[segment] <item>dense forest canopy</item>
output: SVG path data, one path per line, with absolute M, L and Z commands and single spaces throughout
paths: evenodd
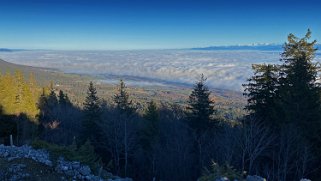
M 87 91 L 83 91 L 83 105 L 75 104 L 63 90 L 59 90 L 52 83 L 43 88 L 37 85 L 33 73 L 27 78 L 20 72 L 0 74 L 0 128 L 2 141 L 6 143 L 10 134 L 14 135 L 15 145 L 31 144 L 38 148 L 46 148 L 71 160 L 76 159 L 88 164 L 97 173 L 102 169 L 110 171 L 117 175 L 133 178 L 135 180 L 200 180 L 209 181 L 221 176 L 225 176 L 231 179 L 242 179 L 246 174 L 259 175 L 273 181 L 298 180 L 305 177 L 316 179 L 320 178 L 321 146 L 321 93 L 319 80 L 320 66 L 314 62 L 316 41 L 310 41 L 311 33 L 309 29 L 307 33 L 302 39 L 290 34 L 281 57 L 281 64 L 267 64 L 253 65 L 254 75 L 243 85 L 245 89 L 244 94 L 247 99 L 246 114 L 236 120 L 221 116 L 220 109 L 207 86 L 206 79 L 203 74 L 195 84 L 189 97 L 184 104 L 165 104 L 156 99 L 147 101 L 146 106 L 142 108 L 140 103 L 134 100 L 134 96 L 129 93 L 125 82 L 121 79 L 113 97 L 107 100 L 100 97 L 98 93 L 105 90 L 98 89 L 94 83 L 90 82 Z

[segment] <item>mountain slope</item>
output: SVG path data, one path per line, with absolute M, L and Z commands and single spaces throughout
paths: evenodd
M 5 73 L 10 72 L 8 73 L 13 73 L 16 71 L 20 71 L 24 74 L 26 78 L 28 78 L 30 74 L 34 74 L 38 83 L 42 86 L 46 86 L 47 85 L 52 81 L 53 81 L 57 84 L 69 84 L 76 81 L 80 79 L 85 79 L 83 76 L 63 73 L 57 70 L 45 68 L 27 66 L 10 63 L 1 59 L 0 60 L 0 73 L 4 74 Z

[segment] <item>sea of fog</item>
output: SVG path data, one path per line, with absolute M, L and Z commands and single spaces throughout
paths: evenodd
M 252 74 L 251 65 L 263 63 L 280 63 L 280 52 L 268 51 L 215 51 L 193 50 L 152 50 L 118 51 L 36 51 L 26 51 L 0 52 L 0 58 L 9 62 L 25 65 L 58 69 L 64 72 L 69 73 L 85 74 L 96 75 L 106 82 L 114 82 L 116 79 L 123 78 L 131 84 L 148 85 L 184 84 L 189 85 L 194 83 L 202 72 L 207 78 L 208 87 L 234 90 L 238 91 L 242 90 L 242 85 Z M 319 53 L 315 60 L 321 62 L 321 56 Z

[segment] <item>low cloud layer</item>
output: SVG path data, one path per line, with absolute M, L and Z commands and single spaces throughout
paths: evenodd
M 238 51 L 208 51 L 186 50 L 148 50 L 144 51 L 26 51 L 6 53 L 4 52 L 0 53 L 0 58 L 13 63 L 42 67 L 55 68 L 68 73 L 99 74 L 122 76 L 129 76 L 152 79 L 156 81 L 189 84 L 193 84 L 202 72 L 208 78 L 208 86 L 215 88 L 220 88 L 234 90 L 238 91 L 242 90 L 242 84 L 245 83 L 247 78 L 252 75 L 251 65 L 255 63 L 279 63 L 280 56 L 280 52 Z M 316 60 L 321 61 L 319 54 Z

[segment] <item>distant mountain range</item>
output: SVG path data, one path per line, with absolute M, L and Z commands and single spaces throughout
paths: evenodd
M 192 48 L 192 50 L 249 50 L 266 51 L 282 51 L 282 46 L 284 45 L 276 44 L 259 44 L 257 45 L 240 45 L 222 46 L 212 46 L 208 47 Z
M 0 52 L 10 52 L 19 51 L 23 51 L 26 49 L 14 49 L 4 48 L 0 48 Z
M 254 44 L 252 45 L 241 45 L 223 46 L 211 46 L 207 47 L 191 48 L 191 50 L 246 50 L 263 51 L 282 51 L 283 49 L 283 45 L 279 44 Z M 317 46 L 320 50 L 321 46 L 320 44 L 319 44 Z

